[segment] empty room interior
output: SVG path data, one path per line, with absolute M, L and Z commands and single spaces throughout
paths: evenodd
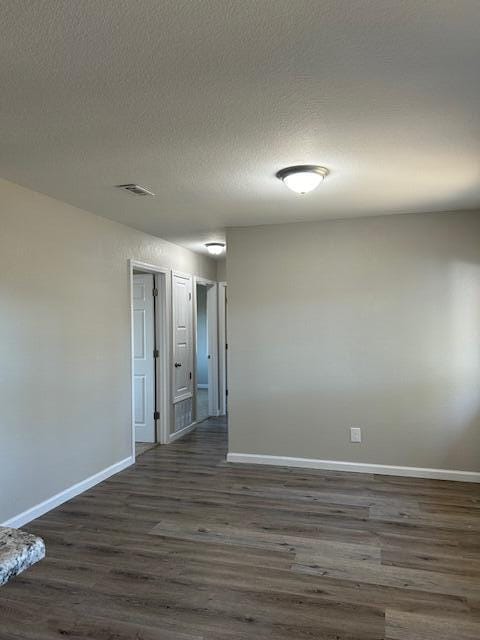
M 364 640 L 480 640 L 480 2 L 469 0 L 3 0 L 0 9 L 1 76 L 0 239 L 0 640 Z

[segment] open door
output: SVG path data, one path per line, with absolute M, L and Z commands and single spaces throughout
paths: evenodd
M 176 273 L 172 273 L 172 305 L 173 327 L 173 370 L 172 374 L 173 386 L 173 402 L 176 403 L 191 398 L 193 394 L 193 364 L 192 331 L 193 308 L 192 303 L 192 280 L 191 276 Z
M 152 274 L 134 274 L 133 279 L 132 301 L 133 305 L 133 380 L 134 418 L 135 442 L 155 443 L 155 371 L 154 348 L 155 344 L 154 331 L 154 307 L 153 294 L 154 282 Z

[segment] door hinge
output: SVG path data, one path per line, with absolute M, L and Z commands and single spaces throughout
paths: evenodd
M 153 351 L 153 358 L 158 358 L 159 356 L 159 351 L 160 350 L 156 349 L 154 350 Z
M 191 381 L 192 377 L 192 372 L 189 372 L 189 378 Z
M 160 419 L 160 413 L 157 411 L 155 411 L 154 414 L 154 420 L 156 420 Z
M 154 288 L 152 292 L 152 293 L 154 297 L 158 296 L 158 288 Z
M 225 344 L 225 349 L 228 350 L 228 343 Z
M 211 355 L 209 354 L 207 357 L 207 359 L 211 360 L 209 359 L 211 359 Z
M 193 294 L 189 293 L 189 301 L 193 300 L 192 299 L 192 295 Z
M 229 392 L 227 388 L 225 394 L 227 397 L 229 394 Z

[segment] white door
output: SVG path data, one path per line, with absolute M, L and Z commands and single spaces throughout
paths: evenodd
M 154 315 L 153 292 L 154 283 L 152 274 L 134 274 L 133 279 L 133 333 L 134 379 L 133 383 L 134 395 L 134 412 L 135 440 L 139 442 L 155 442 L 155 424 L 154 413 L 155 409 L 154 342 Z
M 173 401 L 177 402 L 192 397 L 192 379 L 193 363 L 192 340 L 192 319 L 193 314 L 192 293 L 192 277 L 172 273 L 172 303 L 173 325 Z

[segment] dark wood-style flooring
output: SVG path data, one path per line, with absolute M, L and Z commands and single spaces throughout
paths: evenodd
M 219 419 L 203 423 L 193 434 L 170 446 L 154 448 L 140 457 L 136 465 L 31 523 L 26 529 L 45 537 L 48 558 L 0 589 L 0 640 L 71 638 L 105 640 L 321 640 L 480 640 L 480 485 L 272 467 L 225 464 L 226 427 Z

